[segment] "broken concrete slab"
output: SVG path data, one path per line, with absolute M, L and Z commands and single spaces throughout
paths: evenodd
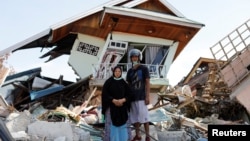
M 14 139 L 11 135 L 3 120 L 1 118 L 0 121 L 0 126 L 1 124 L 0 129 L 0 139 L 4 141 L 14 141 Z
M 35 135 L 39 137 L 46 137 L 48 139 L 54 139 L 60 137 L 66 137 L 66 140 L 68 141 L 72 141 L 73 139 L 73 132 L 70 124 L 69 123 L 61 122 L 53 122 L 41 121 L 37 121 L 28 125 L 28 129 L 27 131 L 29 135 Z

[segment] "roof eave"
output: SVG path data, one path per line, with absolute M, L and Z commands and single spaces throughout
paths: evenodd
M 156 13 L 154 12 L 149 11 L 145 12 L 144 10 L 135 9 L 116 7 L 104 7 L 104 13 L 101 20 L 100 25 L 102 25 L 103 19 L 105 17 L 105 13 L 122 15 L 127 16 L 135 17 L 137 18 L 141 18 L 149 20 L 151 20 L 159 22 L 167 23 L 172 24 L 189 27 L 195 28 L 199 28 L 199 29 L 203 27 L 204 25 L 200 23 L 194 22 L 185 18 L 181 18 L 169 15 Z
M 74 22 L 81 19 L 91 15 L 95 13 L 97 13 L 103 10 L 103 7 L 108 6 L 113 6 L 123 2 L 129 1 L 127 0 L 113 0 L 111 1 L 110 1 L 106 3 L 95 8 L 91 9 L 90 10 L 79 14 L 70 18 L 60 22 L 56 24 L 51 26 L 51 29 L 54 30 L 55 30 L 62 27 Z
M 9 53 L 13 53 L 12 52 L 19 49 L 20 48 L 21 48 L 26 45 L 45 36 L 50 34 L 51 29 L 47 29 L 43 31 L 22 41 L 11 46 L 1 51 L 0 52 L 0 56 L 3 56 Z

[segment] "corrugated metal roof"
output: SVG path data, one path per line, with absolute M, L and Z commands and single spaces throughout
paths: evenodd
M 30 94 L 31 101 L 32 100 L 34 100 L 44 96 L 52 94 L 59 91 L 63 90 L 64 86 L 62 85 L 57 85 L 59 86 L 52 87 L 38 91 L 32 91 Z

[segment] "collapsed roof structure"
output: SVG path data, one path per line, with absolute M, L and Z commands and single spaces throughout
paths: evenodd
M 104 82 L 111 74 L 111 69 L 116 65 L 122 66 L 124 78 L 131 64 L 127 54 L 128 49 L 136 48 L 142 51 L 144 57 L 142 61 L 150 70 L 151 80 L 150 79 L 152 98 L 152 102 L 156 104 L 150 109 L 152 115 L 160 111 L 154 111 L 170 104 L 177 105 L 177 109 L 189 110 L 190 106 L 193 111 L 192 116 L 196 115 L 198 110 L 194 106 L 195 101 L 203 102 L 201 106 L 204 110 L 204 103 L 210 105 L 214 103 L 218 98 L 225 97 L 236 98 L 238 103 L 242 105 L 249 111 L 249 105 L 246 100 L 249 83 L 249 28 L 249 20 L 230 34 L 224 39 L 210 49 L 215 59 L 201 58 L 195 63 L 194 67 L 187 76 L 178 85 L 182 87 L 182 91 L 170 90 L 166 88 L 170 86 L 166 76 L 171 65 L 185 47 L 204 25 L 198 22 L 189 19 L 184 16 L 165 0 L 138 0 L 134 1 L 126 0 L 112 0 L 110 2 L 55 25 L 44 31 L 6 49 L 0 51 L 1 63 L 7 58 L 8 54 L 24 49 L 39 48 L 48 48 L 52 50 L 42 55 L 41 58 L 50 57 L 45 63 L 53 60 L 58 57 L 65 54 L 69 56 L 68 64 L 80 78 L 76 83 L 65 81 L 61 75 L 58 79 L 52 79 L 45 76 L 40 76 L 41 68 L 36 68 L 19 73 L 8 75 L 12 70 L 1 64 L 0 90 L 1 94 L 0 105 L 8 108 L 4 114 L 6 116 L 15 111 L 23 111 L 27 110 L 33 113 L 41 106 L 47 110 L 38 110 L 45 112 L 41 115 L 35 117 L 47 121 L 58 121 L 65 120 L 67 116 L 75 122 L 80 122 L 82 118 L 86 121 L 91 119 L 86 118 L 86 113 L 98 108 L 100 104 L 100 98 L 102 86 Z M 206 131 L 206 127 L 200 125 L 194 120 L 185 118 L 186 126 L 197 127 L 203 131 Z M 86 125 L 80 124 L 94 135 L 102 133 Z M 151 120 L 161 122 L 164 120 L 170 121 L 164 115 L 162 119 Z M 172 117 L 178 119 L 179 114 L 168 113 Z M 181 102 L 180 97 L 184 95 L 186 99 Z M 184 133 L 182 131 L 177 134 L 183 137 Z M 198 82 L 200 85 L 200 90 L 196 88 Z M 91 124 L 97 121 L 92 119 Z M 69 134 L 66 140 L 73 135 Z M 218 51 L 221 56 L 217 56 Z M 75 107 L 68 111 L 72 106 Z M 69 108 L 67 109 L 61 107 L 61 106 Z M 169 110 L 170 107 L 164 108 Z M 98 112 L 94 114 L 98 116 Z M 207 116 L 207 113 L 202 116 Z
M 69 55 L 68 64 L 79 78 L 78 82 L 76 82 L 77 88 L 70 91 L 69 93 L 66 91 L 67 87 L 60 87 L 52 92 L 65 95 L 69 95 L 69 99 L 82 95 L 83 100 L 88 99 L 90 93 L 96 88 L 95 96 L 98 96 L 105 80 L 110 76 L 111 69 L 116 65 L 121 65 L 123 69 L 123 77 L 126 77 L 126 72 L 131 66 L 129 58 L 127 54 L 127 50 L 134 48 L 141 50 L 144 56 L 142 62 L 149 68 L 151 77 L 150 83 L 151 85 L 151 92 L 154 93 L 159 91 L 169 84 L 167 74 L 172 63 L 180 53 L 204 25 L 204 24 L 189 19 L 184 16 L 170 4 L 164 0 L 138 0 L 134 1 L 126 0 L 113 0 L 105 4 L 73 17 L 52 26 L 48 29 L 8 48 L 1 51 L 0 56 L 6 56 L 11 52 L 13 53 L 20 50 L 35 48 L 47 48 L 51 50 L 40 57 L 50 57 L 46 62 L 50 61 L 64 54 Z M 18 99 L 22 99 L 23 102 L 30 100 L 27 95 L 31 94 L 31 87 L 27 88 L 10 83 L 10 85 L 21 88 L 25 94 L 19 94 Z M 63 75 L 57 80 L 52 81 L 63 83 Z M 55 105 L 64 104 L 62 100 Z M 91 100 L 89 104 L 95 104 L 96 102 Z M 29 79 L 31 84 L 35 77 Z M 8 73 L 6 71 L 4 79 Z M 4 94 L 6 99 L 8 94 Z M 47 85 L 46 88 L 52 85 Z M 2 84 L 4 80 L 2 78 Z M 68 100 L 66 103 L 70 103 Z

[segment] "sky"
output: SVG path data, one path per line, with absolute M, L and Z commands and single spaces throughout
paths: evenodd
M 187 75 L 192 68 L 194 64 L 200 57 L 213 58 L 209 48 L 211 47 L 237 28 L 250 19 L 250 9 L 249 11 L 250 0 L 190 0 L 186 1 L 182 0 L 167 0 L 170 4 L 187 18 L 204 24 L 205 25 L 193 38 L 176 59 L 171 66 L 167 76 L 171 85 L 176 85 L 183 77 Z M 21 1 L 11 0 L 5 1 L 1 0 L 0 10 L 1 8 L 0 21 L 0 50 L 7 48 L 39 33 L 47 29 L 51 26 L 67 19 L 85 12 L 108 1 L 109 0 L 93 0 L 89 1 L 83 0 L 76 0 L 72 1 L 66 0 L 27 0 Z M 64 80 L 75 81 L 76 79 L 72 68 L 67 65 L 68 56 L 65 55 L 48 63 L 43 63 L 49 58 L 42 59 L 38 58 L 49 50 L 41 50 L 41 48 L 37 48 L 37 49 L 18 51 L 11 54 L 5 64 L 14 68 L 16 72 L 19 72 L 38 67 L 42 67 L 42 75 L 58 79 L 61 74 Z M 63 64 L 59 66 L 58 64 Z

